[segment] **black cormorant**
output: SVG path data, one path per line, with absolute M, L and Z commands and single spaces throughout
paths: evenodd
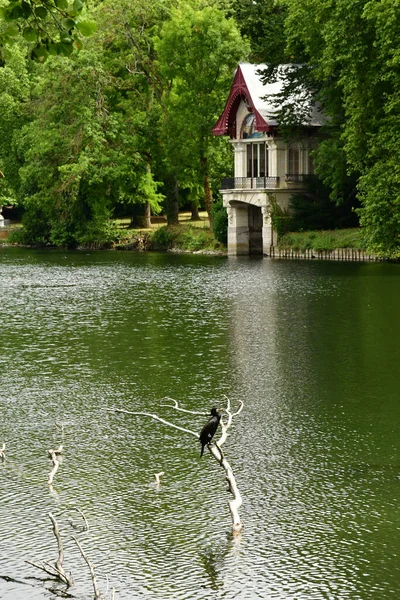
M 221 417 L 219 410 L 215 407 L 211 409 L 211 416 L 201 431 L 199 438 L 202 446 L 201 451 L 200 458 L 203 454 L 205 446 L 209 443 L 215 434 L 217 430 Z

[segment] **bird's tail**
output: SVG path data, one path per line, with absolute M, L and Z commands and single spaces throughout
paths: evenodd
M 204 447 L 206 446 L 202 445 L 201 450 L 200 457 L 202 457 L 204 452 Z

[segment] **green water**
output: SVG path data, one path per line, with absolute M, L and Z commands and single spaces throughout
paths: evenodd
M 41 251 L 0 248 L 0 446 L 6 441 L 6 460 L 0 464 L 0 599 L 5 600 L 45 599 L 65 596 L 65 588 L 24 562 L 57 559 L 57 548 L 47 513 L 55 515 L 64 540 L 65 568 L 76 580 L 68 594 L 79 600 L 94 597 L 89 571 L 71 537 L 76 534 L 95 567 L 100 591 L 115 588 L 115 599 L 177 599 L 382 600 L 400 598 L 400 441 L 399 363 L 400 355 L 400 265 L 283 261 L 161 254 Z M 241 536 L 232 538 L 224 473 L 207 452 L 199 459 L 200 446 L 195 438 L 147 418 L 111 413 L 111 407 L 150 412 L 199 432 L 205 418 L 181 414 L 166 406 L 165 396 L 177 399 L 184 408 L 205 412 L 228 396 L 234 404 L 243 399 L 245 406 L 224 447 L 243 497 L 241 516 L 245 526 Z M 52 487 L 46 483 L 51 464 L 46 451 L 63 443 L 62 461 Z M 81 532 L 83 521 L 76 508 L 84 512 L 90 531 Z M 154 485 L 154 473 L 164 471 L 161 487 Z

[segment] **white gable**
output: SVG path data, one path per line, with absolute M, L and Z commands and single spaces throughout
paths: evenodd
M 276 112 L 276 108 L 273 103 L 273 99 L 267 96 L 278 94 L 283 91 L 283 78 L 278 74 L 288 68 L 292 68 L 296 65 L 279 65 L 277 80 L 272 83 L 263 84 L 259 72 L 267 69 L 268 65 L 264 64 L 260 64 L 256 65 L 248 63 L 240 63 L 240 68 L 244 78 L 254 106 L 268 123 L 271 126 L 279 124 L 273 116 Z M 312 107 L 310 126 L 318 126 L 322 125 L 323 117 L 317 106 Z M 308 95 L 304 93 L 290 99 L 302 104 L 309 103 Z

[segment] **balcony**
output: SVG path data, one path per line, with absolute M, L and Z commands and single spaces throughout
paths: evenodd
M 275 189 L 279 187 L 279 177 L 256 177 L 252 178 L 246 177 L 233 177 L 229 178 L 224 178 L 221 183 L 221 190 L 240 190 L 263 189 Z
M 307 174 L 291 174 L 289 173 L 285 175 L 285 181 L 289 183 L 303 183 L 310 180 L 311 179 L 315 179 L 315 175 Z

